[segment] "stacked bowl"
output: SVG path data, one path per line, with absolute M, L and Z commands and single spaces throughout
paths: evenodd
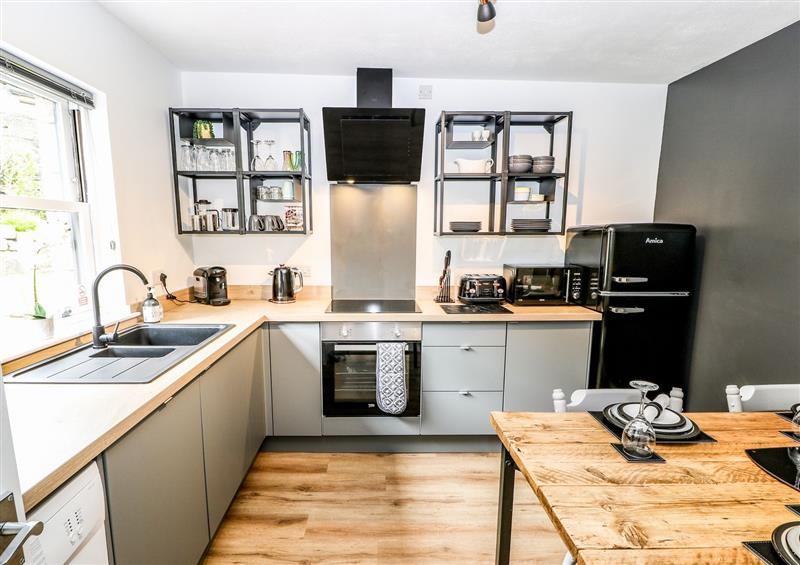
M 546 174 L 552 172 L 554 167 L 554 156 L 537 156 L 532 158 L 532 172 L 538 174 Z
M 530 172 L 534 159 L 531 155 L 511 155 L 508 159 L 508 172 L 514 174 Z

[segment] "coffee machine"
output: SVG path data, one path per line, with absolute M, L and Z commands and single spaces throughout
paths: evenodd
M 194 278 L 193 289 L 194 297 L 197 302 L 214 306 L 220 306 L 230 304 L 227 293 L 226 269 L 217 265 L 211 267 L 200 267 L 196 269 L 193 274 Z

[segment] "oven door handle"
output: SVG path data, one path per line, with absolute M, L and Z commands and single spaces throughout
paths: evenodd
M 340 352 L 353 351 L 370 351 L 374 352 L 378 349 L 376 344 L 352 344 L 348 345 L 344 344 L 338 344 L 338 343 L 334 345 L 334 351 Z
M 376 352 L 377 350 L 377 344 L 345 344 L 336 343 L 334 346 L 334 351 L 339 352 L 355 351 Z M 405 351 L 409 350 L 408 344 L 406 344 Z

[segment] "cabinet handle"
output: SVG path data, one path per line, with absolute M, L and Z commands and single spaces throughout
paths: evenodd
M 610 307 L 610 312 L 617 314 L 632 314 L 641 313 L 645 312 L 645 309 L 640 307 Z
M 171 396 L 165 400 L 161 405 L 159 408 L 159 410 L 163 408 L 170 402 L 173 400 L 174 396 Z
M 472 396 L 471 392 L 467 390 L 461 390 L 457 392 L 459 393 L 459 395 L 466 397 Z
M 635 277 L 617 276 L 612 277 L 613 282 L 626 284 L 627 283 L 643 283 L 648 282 L 648 277 Z
M 471 346 L 467 345 L 463 345 L 459 348 L 463 351 L 469 351 L 473 348 Z

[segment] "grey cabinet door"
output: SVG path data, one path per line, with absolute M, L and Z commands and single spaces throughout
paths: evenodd
M 563 388 L 568 396 L 572 390 L 586 387 L 587 380 L 591 334 L 591 322 L 534 322 L 528 323 L 509 323 L 507 332 L 505 381 L 503 411 L 536 411 L 553 412 L 552 393 L 554 388 Z
M 272 390 L 272 411 L 275 436 L 322 436 L 321 353 L 319 323 L 275 323 L 269 325 Z
M 490 412 L 502 410 L 502 392 L 479 392 L 464 391 L 460 392 L 422 392 L 422 409 L 421 430 L 423 435 L 491 435 L 495 433 L 490 423 Z
M 262 330 L 257 330 L 219 360 L 200 377 L 200 386 L 209 529 L 213 536 L 248 470 L 266 435 L 266 417 Z
M 503 391 L 505 355 L 505 347 L 433 347 L 423 346 L 422 355 L 422 364 L 423 370 L 422 391 L 456 391 L 460 390 L 483 391 Z
M 200 405 L 200 384 L 196 380 L 104 452 L 104 458 L 109 516 L 115 562 L 119 565 L 169 565 L 198 563 L 209 541 L 203 460 L 203 444 Z

